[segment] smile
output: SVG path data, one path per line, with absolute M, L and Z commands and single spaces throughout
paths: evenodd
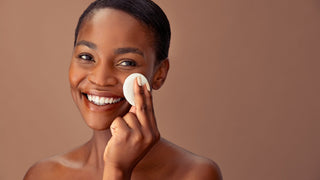
M 102 97 L 94 95 L 90 95 L 88 94 L 86 95 L 88 100 L 94 104 L 100 106 L 102 106 L 110 104 L 114 104 L 119 102 L 125 98 L 118 97 L 120 98 L 110 97 Z

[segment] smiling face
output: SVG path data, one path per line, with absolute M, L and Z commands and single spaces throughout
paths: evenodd
M 131 16 L 124 12 L 117 10 L 106 8 L 98 10 L 82 24 L 73 53 L 69 71 L 69 78 L 73 100 L 76 104 L 89 127 L 96 130 L 101 130 L 109 128 L 113 120 L 118 116 L 122 116 L 127 113 L 130 108 L 129 104 L 124 98 L 122 88 L 125 78 L 133 73 L 140 73 L 146 76 L 150 84 L 154 89 L 158 89 L 164 81 L 168 68 L 162 65 L 168 62 L 155 65 L 156 59 L 153 43 L 153 34 L 147 27 Z

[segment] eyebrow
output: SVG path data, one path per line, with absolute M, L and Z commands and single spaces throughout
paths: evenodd
M 129 53 L 133 53 L 138 54 L 144 57 L 144 53 L 140 50 L 138 48 L 126 47 L 124 48 L 119 48 L 114 51 L 115 54 L 119 55 Z
M 144 53 L 140 50 L 137 48 L 129 47 L 125 47 L 123 48 L 119 48 L 114 51 L 114 54 L 119 55 L 123 54 L 132 53 L 138 54 L 144 57 Z M 95 50 L 97 49 L 97 45 L 91 42 L 84 40 L 82 40 L 78 42 L 77 41 L 76 46 L 78 46 L 83 45 Z
M 82 40 L 78 42 L 77 41 L 76 46 L 83 45 L 95 50 L 97 49 L 97 48 L 96 44 L 93 43 L 88 41 Z

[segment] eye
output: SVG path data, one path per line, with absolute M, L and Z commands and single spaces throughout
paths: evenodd
M 118 64 L 118 65 L 123 66 L 136 66 L 136 62 L 132 60 L 122 60 L 124 61 L 120 61 Z
M 77 57 L 79 58 L 86 61 L 94 61 L 93 56 L 89 54 L 81 54 Z

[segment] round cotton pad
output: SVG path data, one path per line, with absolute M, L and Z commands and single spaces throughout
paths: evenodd
M 146 77 L 139 73 L 134 73 L 130 75 L 125 79 L 123 86 L 123 92 L 126 99 L 132 106 L 135 106 L 134 97 L 134 80 L 139 76 L 141 77 L 142 85 L 144 85 L 148 83 Z

